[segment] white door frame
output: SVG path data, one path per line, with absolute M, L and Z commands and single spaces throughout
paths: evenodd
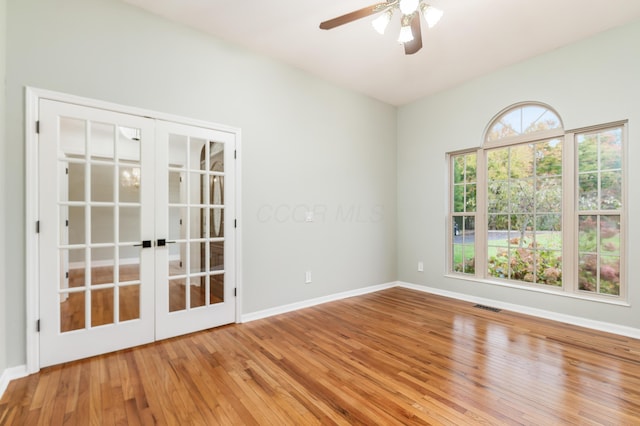
M 231 133 L 235 136 L 236 145 L 235 182 L 235 217 L 239 225 L 242 224 L 241 215 L 242 211 L 241 206 L 241 129 L 199 120 L 128 106 L 41 89 L 26 86 L 25 137 L 26 165 L 25 183 L 26 259 L 26 360 L 27 374 L 38 372 L 40 363 L 39 357 L 40 345 L 37 327 L 39 316 L 39 241 L 35 223 L 39 220 L 38 189 L 38 148 L 39 138 L 36 125 L 39 119 L 39 99 L 47 99 L 133 115 L 211 129 Z M 235 230 L 235 270 L 237 295 L 235 300 L 236 322 L 241 322 L 242 312 L 242 227 L 238 226 Z

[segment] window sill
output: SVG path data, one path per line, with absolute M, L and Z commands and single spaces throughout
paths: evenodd
M 456 279 L 460 280 L 509 288 L 547 294 L 564 297 L 602 303 L 607 304 L 628 307 L 632 306 L 629 302 L 625 300 L 609 298 L 605 296 L 591 296 L 587 294 L 579 293 L 572 293 L 558 289 L 549 289 L 535 286 L 521 285 L 510 282 L 498 280 L 484 279 L 461 274 L 447 273 L 444 278 Z

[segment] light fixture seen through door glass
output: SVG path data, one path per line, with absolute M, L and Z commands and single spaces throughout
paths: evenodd
M 124 187 L 136 188 L 140 188 L 140 168 L 134 167 L 130 169 L 124 169 L 121 173 L 121 180 Z
M 139 141 L 141 136 L 141 132 L 139 128 L 134 128 L 124 127 L 120 126 L 119 129 L 120 133 L 126 138 L 130 140 L 137 141 Z

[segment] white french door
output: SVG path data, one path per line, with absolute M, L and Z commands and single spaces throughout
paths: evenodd
M 233 322 L 235 318 L 235 305 L 234 228 L 234 196 L 235 192 L 233 176 L 234 154 L 234 134 L 163 121 L 157 121 L 156 181 L 164 183 L 156 186 L 156 229 L 161 238 L 156 253 L 156 338 L 160 339 L 195 331 L 194 323 L 199 330 Z
M 236 136 L 232 133 L 179 124 L 50 100 L 41 99 L 39 105 L 40 126 L 39 143 L 39 253 L 40 363 L 41 367 L 130 347 L 173 336 L 229 323 L 235 321 L 234 212 L 233 155 Z

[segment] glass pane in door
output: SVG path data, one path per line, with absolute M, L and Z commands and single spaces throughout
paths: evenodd
M 200 138 L 171 134 L 168 139 L 168 220 L 168 234 L 171 241 L 176 243 L 169 248 L 168 274 L 171 278 L 169 282 L 169 308 L 171 312 L 196 309 L 218 303 L 224 300 L 224 186 L 224 144 Z
M 118 192 L 119 190 L 119 198 L 121 202 L 130 203 L 140 203 L 140 190 L 141 172 L 139 166 L 127 166 L 126 164 L 122 164 L 119 169 L 120 171 Z
M 91 160 L 109 160 L 113 161 L 114 157 L 115 127 L 113 124 L 107 123 L 102 123 L 93 121 L 89 121 L 90 137 L 89 151 L 91 152 Z
M 186 297 L 185 278 L 179 278 L 177 279 L 170 279 L 168 287 L 169 295 L 169 312 L 182 311 L 186 309 Z
M 215 275 L 210 275 L 210 304 L 220 303 L 224 302 L 224 274 L 219 274 Z
M 118 281 L 120 284 L 125 283 L 129 284 L 140 282 L 141 277 L 140 274 L 140 248 L 134 245 L 120 245 L 119 250 L 119 272 Z
M 95 327 L 114 323 L 114 288 L 105 288 L 107 289 L 91 290 L 91 304 L 92 308 L 91 317 L 91 326 Z
M 140 248 L 134 245 L 140 241 L 141 216 L 140 140 L 129 139 L 125 132 L 116 132 L 117 126 L 112 124 L 62 117 L 60 123 L 58 170 L 59 176 L 58 202 L 60 218 L 60 245 L 59 252 L 61 277 L 58 292 L 60 296 L 60 332 L 65 332 L 102 326 L 139 318 L 140 308 Z M 139 136 L 140 129 L 129 129 L 135 135 L 136 130 Z
M 85 327 L 85 292 L 61 292 L 60 307 L 60 331 L 63 333 L 86 328 Z
M 115 166 L 112 164 L 92 164 L 91 169 L 91 189 L 92 201 L 103 202 L 114 202 L 114 172 Z
M 86 243 L 85 230 L 86 232 L 85 223 L 85 206 L 65 206 L 67 205 L 61 207 L 61 219 L 65 226 L 61 226 L 61 244 L 66 244 L 73 245 L 77 244 L 82 245 Z
M 119 287 L 119 321 L 122 322 L 141 318 L 140 317 L 140 285 L 129 285 Z
M 84 182 L 86 163 L 77 161 L 73 162 L 61 163 L 61 169 L 63 167 L 68 187 L 66 189 L 69 201 L 78 201 L 80 202 L 85 201 L 85 193 Z
M 207 277 L 203 275 L 201 276 L 195 276 L 190 278 L 190 307 L 193 308 L 205 306 L 206 302 L 206 281 Z

